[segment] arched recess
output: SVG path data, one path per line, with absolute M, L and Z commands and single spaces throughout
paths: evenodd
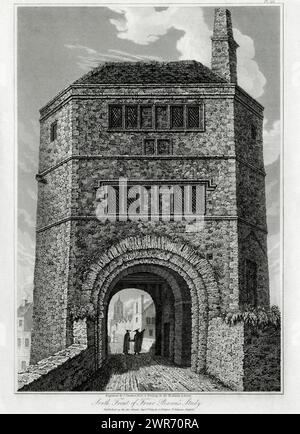
M 173 301 L 167 306 L 168 297 L 164 303 L 158 293 L 146 287 L 150 285 L 143 285 L 141 278 L 139 284 L 140 288 L 147 292 L 153 300 L 157 314 L 158 323 L 156 325 L 157 331 L 159 335 L 163 331 L 158 328 L 163 326 L 165 317 L 162 315 L 160 318 L 160 313 L 164 314 L 164 308 L 169 307 L 174 317 L 171 327 L 171 334 L 173 341 L 170 342 L 170 346 L 172 355 L 171 359 L 177 364 L 182 365 L 190 365 L 191 361 L 190 347 L 192 333 L 191 332 L 191 324 L 192 320 L 191 311 L 192 304 L 190 291 L 186 283 L 179 274 L 175 274 L 172 270 L 164 265 L 162 261 L 155 260 L 156 264 L 150 264 L 146 258 L 135 261 L 128 263 L 126 268 L 117 275 L 110 285 L 110 290 L 106 292 L 103 302 L 103 318 L 98 323 L 98 336 L 103 334 L 104 327 L 107 322 L 107 314 L 109 303 L 113 295 L 119 291 L 119 284 L 124 279 L 132 277 L 147 276 L 151 277 L 155 276 L 159 278 L 162 285 L 161 292 L 165 295 L 171 294 Z M 102 340 L 102 355 L 106 357 L 107 343 L 105 337 Z M 157 354 L 164 355 L 161 349 Z M 194 347 L 198 344 L 195 342 Z
M 205 370 L 206 360 L 207 329 L 209 320 L 219 315 L 220 299 L 218 285 L 215 279 L 212 267 L 207 260 L 202 257 L 190 246 L 182 242 L 176 242 L 164 236 L 147 235 L 127 238 L 112 246 L 105 252 L 100 253 L 98 259 L 89 267 L 82 289 L 81 299 L 83 304 L 93 303 L 97 316 L 96 322 L 88 321 L 88 333 L 89 345 L 94 345 L 97 362 L 97 366 L 100 367 L 106 355 L 104 350 L 105 328 L 105 314 L 109 295 L 118 281 L 136 267 L 141 267 L 162 276 L 168 283 L 172 289 L 176 302 L 181 303 L 181 312 L 184 301 L 184 292 L 180 286 L 180 282 L 184 282 L 189 291 L 191 302 L 192 341 L 191 356 L 191 369 L 198 372 Z

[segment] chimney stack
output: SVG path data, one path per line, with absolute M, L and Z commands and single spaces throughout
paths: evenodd
M 237 67 L 236 50 L 238 46 L 234 39 L 233 35 L 231 18 L 231 14 L 229 10 L 222 8 L 215 8 L 214 29 L 212 38 L 212 58 L 211 67 L 212 71 L 229 82 L 232 83 L 237 83 Z

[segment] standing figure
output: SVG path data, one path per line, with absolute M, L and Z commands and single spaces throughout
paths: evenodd
M 123 352 L 126 356 L 128 354 L 130 346 L 130 330 L 126 330 L 126 332 L 124 336 L 123 345 Z
M 145 330 L 144 328 L 142 331 L 138 333 L 138 344 L 137 351 L 139 355 L 142 349 L 143 337 Z
M 139 330 L 137 329 L 133 331 L 135 331 L 134 339 L 133 337 L 134 347 L 134 355 L 136 355 L 139 351 L 138 352 L 139 346 Z

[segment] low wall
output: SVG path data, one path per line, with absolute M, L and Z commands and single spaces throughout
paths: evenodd
M 94 354 L 94 348 L 87 349 L 85 344 L 74 344 L 54 355 L 42 360 L 34 365 L 30 365 L 25 372 L 18 374 L 18 392 L 35 391 L 70 391 L 79 386 L 88 379 L 90 375 L 94 373 L 95 369 Z
M 241 391 L 243 390 L 243 382 L 244 372 L 243 368 L 244 354 L 244 328 L 243 324 L 238 324 L 234 326 L 229 326 L 220 318 L 216 318 L 210 321 L 208 330 L 206 369 L 208 373 L 218 379 L 225 385 L 234 390 Z
M 257 333 L 253 333 L 249 328 L 245 327 L 245 346 L 244 369 L 244 390 L 249 391 L 268 391 L 279 392 L 281 389 L 281 353 L 280 330 L 270 327 Z
M 207 372 L 219 380 L 225 385 L 236 391 L 254 391 L 258 392 L 281 391 L 281 381 L 280 374 L 281 370 L 280 335 L 280 329 L 276 329 L 271 326 L 263 330 L 254 330 L 242 322 L 235 325 L 227 325 L 222 318 L 216 318 L 210 321 L 208 329 L 207 354 Z

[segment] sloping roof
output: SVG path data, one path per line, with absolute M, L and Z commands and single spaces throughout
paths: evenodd
M 203 83 L 226 83 L 226 80 L 213 73 L 210 69 L 199 62 L 195 61 L 174 61 L 172 62 L 108 62 L 95 68 L 73 83 L 76 84 L 176 84 L 180 83 L 184 84 Z
M 153 305 L 154 305 L 153 301 L 152 300 L 148 300 L 150 301 L 146 302 L 143 308 L 143 313 L 147 311 L 145 310 L 147 310 Z

